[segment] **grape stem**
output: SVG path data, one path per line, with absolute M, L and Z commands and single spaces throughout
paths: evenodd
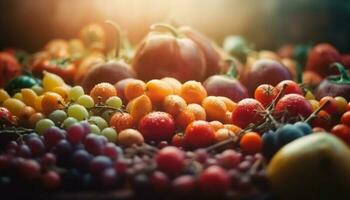
M 330 103 L 330 100 L 328 100 L 326 101 L 317 108 L 306 120 L 304 120 L 305 123 L 309 123 L 312 119 L 316 117 L 319 112 L 326 106 Z

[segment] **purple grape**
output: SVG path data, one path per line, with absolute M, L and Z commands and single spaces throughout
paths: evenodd
M 42 165 L 45 169 L 46 168 L 55 164 L 56 164 L 56 156 L 52 153 L 45 153 L 41 158 Z
M 119 150 L 115 144 L 111 143 L 107 143 L 103 150 L 103 155 L 104 155 L 112 159 L 113 160 L 117 159 L 120 153 Z
M 85 135 L 85 136 L 89 134 L 90 132 L 91 134 L 91 130 L 90 125 L 87 121 L 84 121 L 79 124 L 83 127 Z
M 29 147 L 30 148 L 33 155 L 34 156 L 38 156 L 42 155 L 45 151 L 45 146 L 42 140 L 38 137 L 31 137 L 33 138 L 29 138 L 26 142 Z
M 43 135 L 45 144 L 46 144 L 48 148 L 52 148 L 53 146 L 57 145 L 57 144 L 60 140 L 65 139 L 65 135 L 63 130 L 62 130 L 57 127 L 50 127 Z
M 44 187 L 50 190 L 56 189 L 60 184 L 61 183 L 61 179 L 58 173 L 54 171 L 50 171 L 43 174 L 42 179 L 42 180 Z
M 117 173 L 114 168 L 109 168 L 104 170 L 103 170 L 99 177 L 100 182 L 103 187 L 105 188 L 109 188 L 113 187 L 116 183 L 118 179 L 117 174 Z
M 19 145 L 18 144 L 16 141 L 10 141 L 6 146 L 6 150 L 15 150 L 16 151 Z
M 241 160 L 241 155 L 236 152 L 237 151 L 231 150 L 226 150 L 219 156 L 218 161 L 220 165 L 227 169 L 231 169 L 237 167 Z
M 200 162 L 201 163 L 205 163 L 207 160 L 209 156 L 207 151 L 204 149 L 198 149 L 193 153 L 195 153 L 195 157 L 196 161 Z
M 76 168 L 83 171 L 87 170 L 87 169 L 92 158 L 92 155 L 87 152 L 86 150 L 81 149 L 76 151 L 75 151 L 72 158 L 73 159 L 73 163 Z
M 27 159 L 25 160 L 19 164 L 18 169 L 21 176 L 21 178 L 30 179 L 30 180 L 33 179 L 38 178 L 40 175 L 40 171 L 41 169 L 39 164 L 35 160 L 29 159 Z
M 84 139 L 83 143 L 85 147 L 88 152 L 94 155 L 101 155 L 103 152 L 103 148 L 104 144 L 102 140 L 94 134 L 90 134 Z
M 72 145 L 65 139 L 62 139 L 62 140 L 58 142 L 58 144 L 54 147 L 54 151 L 57 155 L 58 160 L 60 165 L 65 165 L 69 164 L 66 162 L 69 161 L 71 153 L 72 153 L 73 149 Z
M 36 133 L 31 133 L 23 136 L 24 141 L 27 141 L 29 139 L 35 137 L 33 138 L 37 138 L 40 136 Z
M 72 144 L 76 144 L 83 140 L 86 136 L 86 134 L 84 128 L 78 123 L 73 125 L 68 129 L 67 133 L 67 137 L 68 141 L 72 143 Z
M 17 153 L 16 155 L 20 157 L 27 158 L 28 158 L 32 157 L 32 153 L 31 150 L 28 145 L 24 144 L 23 144 L 19 146 L 18 149 Z
M 168 176 L 164 173 L 159 171 L 155 171 L 150 178 L 150 181 L 152 186 L 155 191 L 159 192 L 163 192 L 167 190 L 169 188 L 170 184 L 170 180 Z
M 94 157 L 90 163 L 90 172 L 95 175 L 100 173 L 108 168 L 112 167 L 112 163 L 111 159 L 105 156 L 96 156 L 95 159 Z
M 172 185 L 172 190 L 176 196 L 187 196 L 193 192 L 195 188 L 196 184 L 194 176 L 186 175 L 182 175 L 173 180 Z

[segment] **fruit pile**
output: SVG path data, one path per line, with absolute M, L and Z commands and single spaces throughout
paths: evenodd
M 106 53 L 104 28 L 96 24 L 85 27 L 81 32 L 80 39 L 50 41 L 41 52 L 29 56 L 20 51 L 10 49 L 0 53 L 0 127 L 0 191 L 21 191 L 27 194 L 35 191 L 53 193 L 60 192 L 105 191 L 129 191 L 133 197 L 144 199 L 192 198 L 259 199 L 280 197 L 284 199 L 302 199 L 306 196 L 314 199 L 316 191 L 304 192 L 305 196 L 293 197 L 294 181 L 290 189 L 282 188 L 280 184 L 289 185 L 284 173 L 293 172 L 290 176 L 300 177 L 300 171 L 286 160 L 290 157 L 294 162 L 303 161 L 296 155 L 305 153 L 316 140 L 321 140 L 327 146 L 338 145 L 346 158 L 350 161 L 350 95 L 350 80 L 346 67 L 350 66 L 347 55 L 341 56 L 334 47 L 327 44 L 318 44 L 311 49 L 304 45 L 283 47 L 277 52 L 252 50 L 244 39 L 233 36 L 226 38 L 223 51 L 202 34 L 188 27 L 174 27 L 164 24 L 156 24 L 136 49 L 131 46 L 119 26 L 113 22 L 107 22 L 117 31 L 116 44 L 113 50 Z M 323 166 L 336 157 L 313 157 L 309 155 L 308 159 Z M 319 178 L 324 181 L 338 169 L 331 165 Z M 344 191 L 331 186 L 331 191 L 343 197 Z M 317 155 L 326 151 L 316 145 L 313 150 Z M 345 164 L 339 168 L 350 175 L 350 168 Z M 327 155 L 336 154 L 337 148 L 332 148 Z M 316 165 L 306 169 L 315 171 L 320 170 Z M 338 71 L 340 75 L 327 76 Z

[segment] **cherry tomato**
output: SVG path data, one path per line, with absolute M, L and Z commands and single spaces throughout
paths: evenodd
M 347 111 L 347 107 L 348 103 L 346 99 L 345 98 L 341 96 L 338 96 L 334 98 L 336 101 L 337 106 L 337 110 L 338 114 L 342 114 L 346 112 Z
M 262 141 L 261 137 L 258 133 L 254 132 L 248 132 L 243 135 L 240 141 L 240 147 L 243 152 L 250 154 L 254 154 L 260 152 L 262 148 Z
M 185 131 L 184 140 L 187 147 L 191 149 L 206 147 L 214 143 L 215 141 L 215 132 L 211 125 L 210 125 L 208 121 L 198 120 L 193 122 L 188 125 Z
M 331 133 L 335 135 L 341 139 L 346 143 L 349 145 L 350 145 L 350 127 L 344 124 L 337 124 L 339 125 L 334 126 L 331 131 Z
M 264 111 L 263 105 L 258 101 L 254 99 L 248 98 L 247 98 L 238 102 L 237 106 L 233 113 L 232 114 L 232 123 L 242 128 L 246 128 L 249 124 L 253 123 L 257 123 L 263 119 L 263 117 L 260 112 Z
M 350 111 L 348 111 L 344 113 L 341 118 L 341 123 L 346 125 L 350 126 Z
M 331 128 L 332 123 L 331 118 L 331 116 L 325 111 L 321 110 L 317 115 L 317 117 L 313 119 L 311 125 L 312 123 L 312 127 L 319 127 L 324 129 L 325 130 L 330 130 Z
M 324 104 L 327 100 L 328 101 L 330 102 L 322 109 L 331 115 L 336 114 L 338 110 L 337 103 L 337 102 L 333 97 L 329 96 L 327 96 L 323 97 L 320 101 L 320 105 Z
M 276 98 L 278 94 L 278 90 L 274 87 L 272 85 L 266 84 L 262 84 L 257 87 L 254 94 L 254 98 L 260 102 L 266 107 L 268 105 Z
M 299 85 L 295 82 L 291 80 L 285 80 L 280 82 L 279 82 L 276 87 L 279 91 L 282 90 L 283 86 L 286 85 L 284 90 L 284 94 L 289 94 L 293 93 L 302 95 L 303 94 L 302 90 Z
M 277 102 L 275 109 L 276 113 L 279 114 L 284 114 L 288 117 L 297 117 L 301 116 L 305 118 L 307 118 L 312 112 L 312 107 L 309 101 L 307 100 L 302 96 L 298 94 L 288 94 L 284 96 Z

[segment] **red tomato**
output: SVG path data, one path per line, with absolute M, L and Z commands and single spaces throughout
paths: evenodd
M 283 86 L 286 85 L 285 89 L 284 90 L 284 94 L 287 95 L 285 94 L 290 94 L 295 93 L 293 94 L 298 94 L 302 95 L 303 94 L 302 90 L 299 85 L 295 82 L 291 80 L 286 80 L 279 82 L 276 87 L 279 91 L 282 90 Z
M 287 117 L 293 118 L 301 116 L 304 118 L 306 118 L 313 112 L 312 107 L 309 101 L 307 100 L 302 96 L 298 94 L 288 94 L 284 96 L 277 102 L 275 109 L 275 110 L 277 114 L 283 114 Z
M 175 127 L 175 123 L 173 118 L 170 114 L 163 112 L 151 112 L 143 117 L 140 121 L 139 125 L 139 129 L 141 133 L 144 137 L 147 142 L 153 141 L 156 142 L 166 141 L 170 141 L 173 135 L 174 135 Z
M 350 126 L 350 111 L 348 111 L 344 113 L 341 118 L 341 123 L 346 125 Z
M 236 109 L 233 111 L 232 116 L 232 123 L 242 128 L 246 128 L 250 123 L 257 123 L 263 119 L 263 116 L 258 112 L 262 112 L 264 109 L 263 105 L 258 101 L 249 97 L 238 102 Z
M 330 130 L 332 126 L 332 122 L 331 117 L 326 111 L 321 110 L 317 115 L 317 117 L 312 120 L 312 127 L 316 127 L 323 128 L 325 130 Z
M 339 125 L 334 126 L 331 131 L 331 133 L 335 135 L 341 139 L 346 143 L 349 145 L 350 145 L 350 127 L 344 124 L 337 124 Z
M 277 96 L 278 94 L 278 90 L 274 87 L 272 85 L 266 84 L 262 84 L 257 87 L 254 94 L 254 98 L 264 105 L 265 107 L 271 103 Z
M 178 133 L 174 135 L 171 142 L 171 145 L 178 147 L 184 147 L 184 135 L 182 133 Z
M 11 112 L 6 108 L 4 107 L 0 107 L 0 121 L 3 120 L 7 120 L 5 121 L 11 122 L 13 120 L 13 116 Z
M 262 141 L 261 137 L 258 133 L 252 132 L 248 132 L 243 135 L 240 141 L 240 147 L 243 152 L 250 154 L 254 154 L 260 152 L 262 147 Z
M 9 53 L 5 52 L 0 52 L 0 88 L 4 88 L 7 82 L 17 76 L 21 74 L 21 71 L 20 66 L 15 57 Z
M 330 102 L 322 109 L 331 115 L 336 114 L 338 110 L 337 106 L 337 102 L 336 101 L 333 97 L 329 96 L 327 96 L 323 97 L 320 101 L 320 105 L 324 104 L 327 100 L 328 101 Z
M 335 74 L 337 72 L 336 68 L 330 68 L 330 65 L 335 62 L 339 62 L 341 59 L 341 57 L 338 51 L 332 45 L 324 43 L 321 43 L 312 48 L 309 53 L 306 65 L 306 69 L 309 70 L 313 71 L 317 73 L 323 77 L 325 77 L 331 74 Z
M 215 131 L 209 123 L 209 122 L 201 120 L 198 120 L 193 122 L 188 125 L 185 131 L 184 139 L 186 147 L 190 148 L 188 149 L 193 149 L 206 147 L 214 143 L 215 143 Z

